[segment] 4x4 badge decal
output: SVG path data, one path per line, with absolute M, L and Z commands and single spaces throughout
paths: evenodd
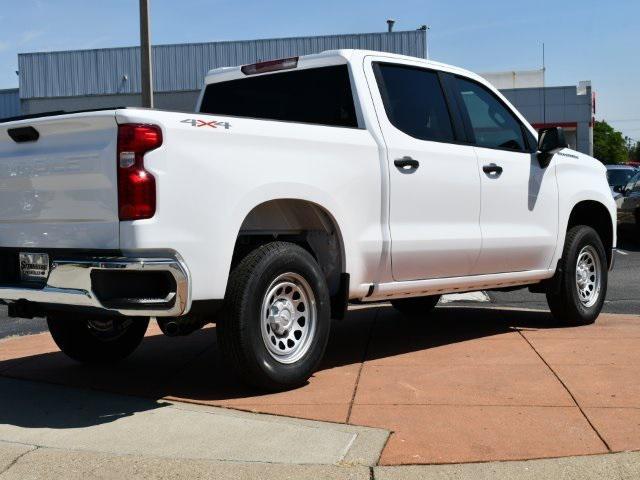
M 194 127 L 208 127 L 212 128 L 225 127 L 223 128 L 228 129 L 232 126 L 227 122 L 215 121 L 216 120 L 207 121 L 199 119 L 194 119 L 188 118 L 190 119 L 184 119 L 179 123 L 187 123 Z

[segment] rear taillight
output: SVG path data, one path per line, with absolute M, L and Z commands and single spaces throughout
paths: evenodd
M 160 127 L 155 125 L 139 124 L 121 124 L 118 128 L 118 191 L 119 219 L 123 221 L 151 218 L 155 214 L 156 206 L 156 190 L 155 179 L 152 174 L 144 169 L 144 154 L 162 145 L 162 133 Z

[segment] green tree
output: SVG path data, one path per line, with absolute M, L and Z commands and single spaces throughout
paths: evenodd
M 596 121 L 594 125 L 594 156 L 599 160 L 605 164 L 617 164 L 627 162 L 629 154 L 625 140 L 621 132 L 617 131 L 604 120 L 602 121 Z

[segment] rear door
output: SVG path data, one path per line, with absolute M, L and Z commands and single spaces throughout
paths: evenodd
M 482 192 L 480 225 L 482 232 L 482 252 L 471 274 L 484 274 L 538 270 L 548 269 L 556 247 L 558 231 L 558 193 L 554 162 L 545 168 L 541 167 L 536 156 L 536 140 L 514 113 L 495 93 L 480 83 L 464 77 L 455 77 L 455 87 L 470 139 L 474 139 L 478 158 Z
M 376 111 L 387 147 L 390 189 L 390 226 L 393 278 L 398 281 L 463 276 L 469 274 L 480 252 L 481 238 L 479 223 L 480 209 L 480 181 L 474 148 L 459 141 L 460 123 L 452 113 L 443 92 L 444 80 L 441 73 L 404 61 L 399 63 L 389 59 L 369 57 L 370 85 L 378 85 L 373 90 Z
M 47 248 L 117 249 L 119 245 L 119 227 L 117 197 L 117 175 L 116 166 L 117 128 L 114 111 L 104 111 L 37 118 L 0 124 L 0 247 Z

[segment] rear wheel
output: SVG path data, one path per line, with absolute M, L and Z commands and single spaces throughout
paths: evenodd
M 425 315 L 429 313 L 435 308 L 441 297 L 441 295 L 432 295 L 434 296 L 417 297 L 392 300 L 391 302 L 392 306 L 404 314 L 412 317 L 416 317 L 421 315 Z
M 226 363 L 242 380 L 251 385 L 270 390 L 280 390 L 301 385 L 312 375 L 322 358 L 328 339 L 330 327 L 330 302 L 324 275 L 314 258 L 300 246 L 284 242 L 273 242 L 258 248 L 246 256 L 232 271 L 225 297 L 225 305 L 217 325 L 218 341 Z
M 556 273 L 558 277 L 552 291 L 548 292 L 546 296 L 551 312 L 556 319 L 566 324 L 573 325 L 582 325 L 594 323 L 603 306 L 606 294 L 608 279 L 607 259 L 602 241 L 595 230 L 587 226 L 575 226 L 567 234 L 561 262 L 562 269 Z
M 77 315 L 66 313 L 52 313 L 47 316 L 48 328 L 55 342 L 63 353 L 77 361 L 85 363 L 111 363 L 119 361 L 131 354 L 140 344 L 147 330 L 149 319 L 145 317 L 109 317 Z

